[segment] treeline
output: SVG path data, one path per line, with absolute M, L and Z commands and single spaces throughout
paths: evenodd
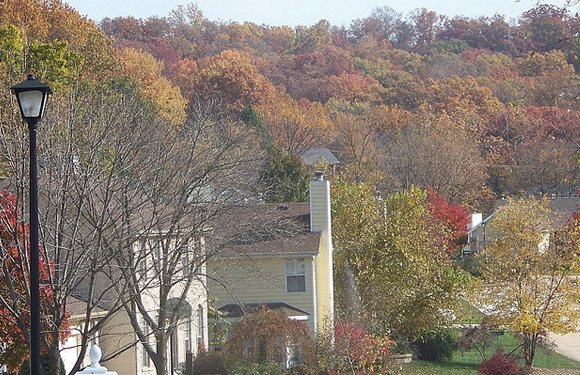
M 102 19 L 97 43 L 88 42 L 87 29 L 94 33 L 95 26 L 58 1 L 42 2 L 29 0 L 29 6 L 44 7 L 45 21 L 51 25 L 42 36 L 29 25 L 32 21 L 9 0 L 0 5 L 1 25 L 15 25 L 25 32 L 27 39 L 37 38 L 46 42 L 67 41 L 67 49 L 81 56 L 83 77 L 125 77 L 133 82 L 167 119 L 178 126 L 183 122 L 188 104 L 201 99 L 219 100 L 223 109 L 259 128 L 264 146 L 284 151 L 269 154 L 292 159 L 311 147 L 328 147 L 335 152 L 354 179 L 370 181 L 382 192 L 395 191 L 413 184 L 434 189 L 451 200 L 481 207 L 500 194 L 516 194 L 536 189 L 547 191 L 558 186 L 578 185 L 579 171 L 580 114 L 579 110 L 580 20 L 566 9 L 550 5 L 537 5 L 512 23 L 500 15 L 475 19 L 460 17 L 451 18 L 423 8 L 405 16 L 387 7 L 377 8 L 368 17 L 354 20 L 349 27 L 336 27 L 323 20 L 311 26 L 273 26 L 208 20 L 196 5 L 179 6 L 168 15 L 139 19 L 128 17 Z M 63 27 L 59 7 L 84 27 Z

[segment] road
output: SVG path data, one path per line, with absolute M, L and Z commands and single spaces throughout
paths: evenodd
M 555 349 L 555 351 L 568 357 L 580 362 L 580 332 L 564 335 L 560 335 L 551 333 L 549 337 L 554 341 L 557 346 Z

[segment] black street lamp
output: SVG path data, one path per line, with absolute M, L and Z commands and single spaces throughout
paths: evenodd
M 37 124 L 43 114 L 48 99 L 48 95 L 52 93 L 48 85 L 36 80 L 35 75 L 28 75 L 28 79 L 10 88 L 17 98 L 23 120 L 27 122 L 29 131 L 30 179 L 29 205 L 30 243 L 30 304 L 31 324 L 30 331 L 31 349 L 30 360 L 31 375 L 41 375 L 40 352 L 40 336 L 41 330 L 40 307 L 39 254 L 39 236 L 37 170 L 36 139 Z

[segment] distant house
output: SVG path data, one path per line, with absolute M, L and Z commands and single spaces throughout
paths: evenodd
M 327 148 L 311 148 L 301 152 L 300 156 L 305 165 L 309 167 L 312 171 L 315 169 L 317 164 L 321 163 L 329 165 L 334 172 L 341 162 L 337 158 L 332 151 Z
M 493 220 L 494 214 L 509 202 L 504 199 L 500 199 L 496 203 L 494 212 L 484 219 L 481 213 L 473 213 L 471 221 L 468 225 L 467 242 L 463 249 L 463 255 L 471 255 L 479 253 L 484 250 L 485 246 L 493 239 L 493 233 L 491 233 L 488 227 L 489 222 Z M 548 201 L 549 208 L 557 214 L 554 218 L 556 225 L 563 225 L 580 206 L 580 196 L 569 197 L 549 198 Z
M 329 182 L 319 173 L 310 185 L 310 203 L 274 204 L 258 204 L 238 207 L 232 210 L 217 224 L 214 236 L 228 239 L 220 250 L 221 255 L 210 260 L 208 264 L 208 295 L 221 318 L 213 321 L 215 330 L 210 333 L 211 344 L 218 349 L 227 336 L 230 325 L 244 315 L 262 306 L 282 311 L 291 319 L 304 321 L 313 333 L 324 324 L 333 325 L 333 277 Z
M 580 185 L 574 184 L 560 184 L 556 185 L 539 185 L 528 191 L 528 194 L 535 196 L 544 196 L 552 198 L 567 198 L 576 197 L 580 196 Z

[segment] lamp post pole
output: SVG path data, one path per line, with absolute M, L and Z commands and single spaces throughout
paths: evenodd
M 42 117 L 48 96 L 51 92 L 49 86 L 37 80 L 33 75 L 29 75 L 28 79 L 10 88 L 17 98 L 23 120 L 27 122 L 29 133 L 29 179 L 30 183 L 29 200 L 29 214 L 30 258 L 29 262 L 30 266 L 29 274 L 30 282 L 30 312 L 31 316 L 30 331 L 30 363 L 31 375 L 42 375 L 42 370 L 40 360 L 41 331 L 40 296 L 39 240 L 38 197 L 37 152 L 36 139 L 38 122 Z
M 29 132 L 30 164 L 30 195 L 29 199 L 30 217 L 30 283 L 30 289 L 31 339 L 31 375 L 41 375 L 40 352 L 41 327 L 40 310 L 39 250 L 39 233 L 38 210 L 38 185 L 36 144 L 37 120 L 27 120 Z

